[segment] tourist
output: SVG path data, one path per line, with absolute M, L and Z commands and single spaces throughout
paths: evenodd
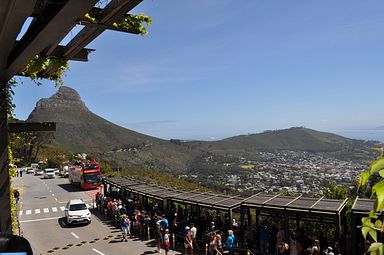
M 162 236 L 160 225 L 159 221 L 158 223 L 157 221 L 156 226 L 154 233 L 155 238 L 157 243 L 156 244 L 157 248 L 157 252 L 160 253 L 161 253 Z
M 184 235 L 184 240 L 185 254 L 188 255 L 193 255 L 193 242 L 191 234 L 190 227 L 186 226 L 185 228 Z
M 169 231 L 170 230 L 166 229 L 165 228 L 164 241 L 163 247 L 165 251 L 165 255 L 168 255 L 169 249 L 170 251 L 170 245 L 171 247 L 170 242 Z
M 122 242 L 123 241 L 127 242 L 128 240 L 128 235 L 130 235 L 130 223 L 129 218 L 128 216 L 124 214 L 122 217 L 121 224 L 121 228 L 123 232 L 123 238 Z
M 228 236 L 226 242 L 227 247 L 230 255 L 233 255 L 234 253 L 234 249 L 236 246 L 236 239 L 232 230 L 228 230 Z
M 267 224 L 263 222 L 260 226 L 259 229 L 259 235 L 260 251 L 266 253 L 268 252 L 268 248 L 269 236 L 269 229 Z

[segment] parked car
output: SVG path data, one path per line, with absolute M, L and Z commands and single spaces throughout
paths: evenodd
M 67 204 L 65 208 L 65 214 L 66 222 L 69 224 L 81 223 L 85 223 L 89 224 L 91 221 L 91 213 L 88 208 L 88 207 L 83 200 L 79 199 L 73 199 L 75 200 L 70 200 Z
M 34 174 L 35 172 L 36 171 L 32 168 L 28 167 L 26 171 L 27 174 Z
M 53 168 L 46 168 L 44 171 L 44 178 L 55 178 L 55 172 Z
M 53 168 L 55 175 L 59 175 L 59 169 L 57 168 Z
M 42 169 L 35 169 L 35 170 L 34 174 L 37 175 L 44 175 L 44 170 Z

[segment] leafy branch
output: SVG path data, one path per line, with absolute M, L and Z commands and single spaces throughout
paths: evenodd
M 366 240 L 369 235 L 374 241 L 370 246 L 367 252 L 368 252 L 372 255 L 376 254 L 383 255 L 384 253 L 384 243 L 378 241 L 378 233 L 383 234 L 384 232 L 384 226 L 382 220 L 378 219 L 384 210 L 384 156 L 374 161 L 370 166 L 367 171 L 360 173 L 358 181 L 358 189 L 366 185 L 371 176 L 378 174 L 381 179 L 377 182 L 374 185 L 371 189 L 372 193 L 371 197 L 375 199 L 374 207 L 369 213 L 367 217 L 362 217 L 362 234 Z
M 148 33 L 146 26 L 150 26 L 152 22 L 152 18 L 148 16 L 143 14 L 137 15 L 133 14 L 129 14 L 124 17 L 118 21 L 112 23 L 112 26 L 118 28 L 125 30 L 127 32 L 136 31 L 141 35 L 147 35 Z M 88 13 L 86 13 L 84 17 L 88 22 L 95 24 L 102 24 L 101 22 L 94 17 L 93 17 Z
M 40 79 L 47 79 L 55 81 L 57 87 L 58 86 L 62 85 L 63 81 L 62 79 L 65 71 L 69 70 L 68 60 L 63 58 L 49 57 L 44 56 L 38 55 L 29 62 L 22 73 L 22 75 L 26 76 L 35 81 L 36 81 L 37 85 L 41 85 Z

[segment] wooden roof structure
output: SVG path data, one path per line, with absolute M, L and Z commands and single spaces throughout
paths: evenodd
M 351 210 L 353 215 L 354 214 L 365 215 L 365 216 L 373 209 L 375 202 L 375 200 L 371 199 L 356 197 Z
M 197 191 L 184 191 L 171 188 L 154 185 L 141 182 L 125 176 L 123 177 L 112 177 L 105 180 L 105 182 L 112 185 L 130 192 L 136 194 L 141 195 L 159 200 L 165 200 L 165 199 L 177 202 L 204 207 L 221 210 L 229 210 L 234 208 L 239 207 L 243 200 L 243 198 L 236 196 L 236 197 Z
M 279 210 L 287 212 L 323 215 L 325 217 L 329 216 L 340 215 L 344 209 L 347 203 L 347 199 L 344 200 L 319 198 L 314 198 L 299 196 L 295 197 L 258 193 L 250 197 L 246 198 L 238 196 L 229 196 L 204 192 L 192 191 L 183 191 L 165 187 L 150 184 L 125 176 L 123 177 L 115 177 L 107 178 L 105 182 L 133 193 L 142 195 L 160 200 L 168 199 L 173 201 L 205 207 L 223 210 L 230 210 L 242 206 L 259 209 L 264 211 L 271 210 Z
M 16 75 L 22 72 L 28 62 L 37 55 L 39 54 L 49 57 L 56 57 L 79 61 L 87 61 L 90 50 L 85 47 L 107 29 L 121 30 L 112 26 L 113 23 L 121 19 L 130 11 L 139 4 L 142 0 L 112 0 L 103 8 L 94 7 L 98 0 L 2 0 L 0 3 L 0 48 L 2 49 L 0 53 L 0 84 L 3 84 Z M 79 22 L 86 26 L 65 45 L 58 45 L 62 40 Z M 16 39 L 22 28 L 25 22 L 30 17 L 33 19 L 28 29 L 21 39 L 17 41 Z M 84 18 L 85 13 L 89 13 L 101 21 L 96 24 L 86 21 Z M 138 31 L 127 31 L 133 33 L 138 33 Z
M 243 201 L 243 205 L 254 208 L 263 209 L 265 210 L 270 209 L 274 209 L 299 212 L 317 214 L 328 215 L 335 215 L 340 214 L 346 205 L 347 199 L 343 200 L 331 199 L 325 199 L 324 197 L 316 198 L 299 196 L 295 197 L 287 196 L 264 194 L 257 194 Z
M 88 61 L 88 53 L 93 50 L 84 48 L 107 29 L 139 34 L 139 31 L 125 31 L 111 25 L 115 22 L 121 20 L 130 11 L 138 5 L 143 0 L 109 0 L 102 9 L 95 6 L 99 0 L 0 0 L 0 101 L 1 105 L 0 114 L 0 201 L 2 207 L 0 211 L 0 233 L 11 233 L 11 219 L 9 191 L 8 154 L 7 149 L 8 141 L 7 108 L 6 85 L 9 80 L 14 76 L 22 73 L 28 63 L 37 55 L 79 61 Z M 85 27 L 65 45 L 59 45 L 75 26 L 80 23 Z M 97 25 L 88 21 L 83 17 L 87 13 L 98 19 Z M 27 20 L 32 20 L 21 38 L 17 39 L 24 25 L 28 24 Z M 48 69 L 38 75 L 42 78 L 49 76 L 54 70 Z

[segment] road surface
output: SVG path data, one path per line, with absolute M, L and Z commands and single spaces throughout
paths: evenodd
M 117 254 L 155 254 L 156 249 L 150 241 L 142 241 L 137 238 L 129 239 L 127 243 L 121 241 L 121 230 L 113 226 L 110 222 L 105 220 L 92 209 L 92 221 L 90 225 L 71 226 L 67 226 L 64 217 L 64 208 L 66 204 L 70 199 L 81 198 L 92 207 L 93 203 L 92 199 L 97 190 L 85 192 L 69 184 L 67 178 L 62 178 L 57 176 L 53 179 L 45 179 L 41 176 L 35 176 L 32 174 L 23 174 L 23 177 L 15 177 L 12 185 L 20 191 L 20 198 L 18 215 L 20 223 L 20 230 L 24 237 L 28 239 L 32 246 L 34 254 L 51 254 L 55 255 L 66 254 L 98 255 Z M 170 251 L 170 255 L 181 254 L 178 252 Z

